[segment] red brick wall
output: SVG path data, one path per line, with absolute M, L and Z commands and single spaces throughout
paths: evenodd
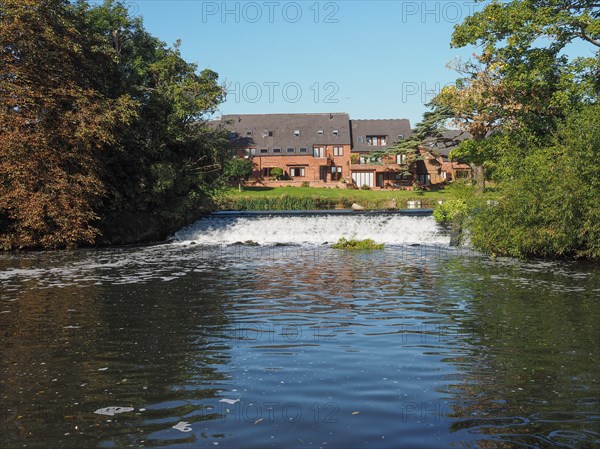
M 291 166 L 303 167 L 305 170 L 305 177 L 294 177 L 294 181 L 301 181 L 315 182 L 320 181 L 320 166 L 328 166 L 327 181 L 331 181 L 331 166 L 337 166 L 342 167 L 341 178 L 350 177 L 350 159 L 351 145 L 334 145 L 343 147 L 343 156 L 334 156 L 333 145 L 327 145 L 325 148 L 325 158 L 313 158 L 312 147 L 308 148 L 309 153 L 305 155 L 296 154 L 292 155 L 259 155 L 253 156 L 253 161 L 255 169 L 254 178 L 268 183 L 269 178 L 263 178 L 261 175 L 263 168 L 273 168 L 277 167 L 283 169 L 287 176 Z

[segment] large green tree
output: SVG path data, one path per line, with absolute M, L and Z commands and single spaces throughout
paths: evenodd
M 490 203 L 474 201 L 472 209 L 471 238 L 476 247 L 492 253 L 524 257 L 600 257 L 600 236 L 597 211 L 600 194 L 596 173 L 600 170 L 600 141 L 598 137 L 598 96 L 600 92 L 600 4 L 589 0 L 514 0 L 507 2 L 493 1 L 454 29 L 452 46 L 476 45 L 480 50 L 475 60 L 459 66 L 461 77 L 454 86 L 446 87 L 433 101 L 433 105 L 452 110 L 454 125 L 473 134 L 473 139 L 462 144 L 450 154 L 482 167 L 493 165 L 498 197 Z M 591 50 L 589 57 L 569 58 L 570 44 L 576 43 Z
M 459 146 L 452 155 L 471 162 L 481 185 L 484 176 L 483 169 L 487 163 L 494 163 L 498 155 L 488 138 L 504 131 L 510 132 L 521 127 L 540 136 L 553 132 L 571 109 L 596 101 L 600 88 L 600 3 L 592 0 L 513 0 L 509 2 L 492 1 L 455 28 L 451 43 L 453 47 L 476 46 L 479 52 L 474 60 L 455 65 L 461 76 L 455 85 L 445 87 L 431 104 L 452 110 L 454 125 L 470 133 L 474 139 Z M 588 44 L 591 56 L 570 59 L 567 55 L 570 43 Z
M 171 48 L 146 31 L 140 18 L 131 17 L 121 2 L 106 0 L 103 5 L 91 6 L 82 0 L 75 3 L 65 0 L 0 0 L 0 130 L 0 242 L 3 247 L 58 247 L 101 242 L 114 243 L 159 238 L 196 216 L 211 187 L 219 178 L 223 155 L 220 151 L 223 141 L 223 134 L 208 127 L 205 122 L 225 95 L 216 74 L 208 69 L 198 73 L 198 67 L 181 58 L 178 42 Z
M 92 41 L 83 31 L 80 17 L 65 0 L 1 0 L 0 5 L 0 188 L 0 245 L 4 247 L 21 247 L 38 246 L 53 247 L 95 242 L 97 235 L 98 206 L 107 189 L 102 180 L 102 166 L 98 156 L 117 139 L 117 123 L 129 124 L 135 114 L 135 105 L 130 96 L 120 95 L 110 98 L 103 94 L 95 81 L 96 71 L 109 62 L 109 55 L 101 51 L 95 52 L 95 64 L 87 60 Z

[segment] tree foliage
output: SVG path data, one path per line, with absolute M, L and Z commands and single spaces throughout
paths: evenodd
M 583 257 L 600 260 L 600 179 L 598 175 L 600 152 L 600 104 L 584 106 L 582 110 L 571 113 L 554 135 L 544 141 L 532 139 L 530 132 L 522 132 L 505 137 L 502 143 L 504 167 L 499 185 L 502 193 L 497 202 L 479 204 L 472 223 L 472 239 L 475 246 L 493 254 L 521 257 Z M 525 150 L 525 154 L 515 154 L 512 148 L 519 141 Z
M 131 241 L 144 238 L 139 231 L 146 225 L 155 236 L 191 218 L 211 184 L 218 179 L 223 135 L 205 126 L 203 120 L 223 99 L 224 91 L 217 81 L 217 74 L 208 70 L 198 73 L 197 67 L 181 58 L 178 42 L 171 48 L 148 33 L 139 18 L 131 18 L 121 3 L 110 0 L 99 6 L 89 6 L 84 0 L 73 4 L 66 0 L 0 0 L 0 47 L 2 62 L 0 69 L 0 241 L 2 247 L 62 247 L 85 243 Z
M 600 92 L 600 4 L 591 0 L 515 0 L 504 2 L 493 0 L 454 29 L 451 45 L 455 47 L 474 45 L 479 49 L 473 60 L 454 64 L 460 75 L 455 85 L 445 87 L 432 102 L 432 106 L 450 112 L 454 126 L 471 134 L 473 138 L 458 145 L 449 155 L 470 163 L 472 168 L 493 168 L 493 177 L 499 193 L 498 200 L 488 204 L 481 198 L 472 198 L 470 207 L 472 240 L 476 247 L 488 252 L 523 257 L 600 257 L 597 204 L 600 199 L 598 181 L 600 142 L 598 138 L 598 96 Z M 591 48 L 589 57 L 569 58 L 567 52 L 574 41 Z
M 480 48 L 472 61 L 455 63 L 454 67 L 461 76 L 453 86 L 446 86 L 432 102 L 432 106 L 445 108 L 452 111 L 453 125 L 473 135 L 472 141 L 462 143 L 451 156 L 469 162 L 474 169 L 496 163 L 499 156 L 488 138 L 502 132 L 512 132 L 521 127 L 532 133 L 542 136 L 553 132 L 564 119 L 567 111 L 595 101 L 600 91 L 600 4 L 591 0 L 513 0 L 509 2 L 492 1 L 455 28 L 450 45 L 456 47 L 474 45 Z M 565 52 L 571 42 L 588 43 L 595 52 L 593 56 L 569 59 Z
M 225 163 L 223 173 L 223 177 L 227 180 L 233 180 L 238 183 L 238 188 L 241 192 L 241 182 L 248 179 L 252 176 L 253 170 L 253 162 L 249 159 L 236 157 L 231 159 Z

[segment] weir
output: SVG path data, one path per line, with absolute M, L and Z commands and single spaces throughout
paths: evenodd
M 429 210 L 371 211 L 359 211 L 333 210 L 331 211 L 265 211 L 219 212 L 208 215 L 190 226 L 181 230 L 174 235 L 174 240 L 181 242 L 194 242 L 200 244 L 229 244 L 250 241 L 260 244 L 313 244 L 334 243 L 340 238 L 371 239 L 381 243 L 401 245 L 405 244 L 450 245 L 450 234 L 435 222 Z

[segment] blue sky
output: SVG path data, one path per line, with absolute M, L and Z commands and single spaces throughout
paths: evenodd
M 146 28 L 153 34 L 169 44 L 182 39 L 181 53 L 186 60 L 197 63 L 200 69 L 209 68 L 217 72 L 229 91 L 227 99 L 219 108 L 222 114 L 296 112 L 348 112 L 352 118 L 408 118 L 414 127 L 426 109 L 424 105 L 440 88 L 456 79 L 456 73 L 446 67 L 455 58 L 468 59 L 476 48 L 451 49 L 449 43 L 453 27 L 474 11 L 481 10 L 482 4 L 472 0 L 414 1 L 362 1 L 354 0 L 332 1 L 269 1 L 127 0 L 128 7 L 132 12 L 143 16 Z

